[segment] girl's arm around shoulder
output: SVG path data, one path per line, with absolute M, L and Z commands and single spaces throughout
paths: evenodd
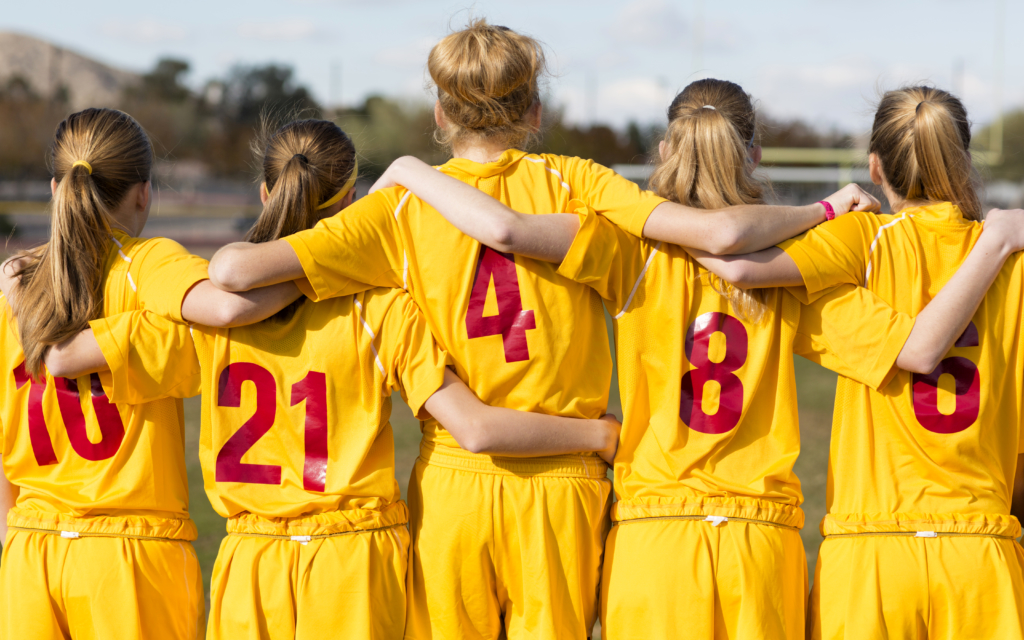
M 182 304 L 182 317 L 188 322 L 212 327 L 227 328 L 253 324 L 270 317 L 299 298 L 302 294 L 293 280 L 236 293 L 220 289 L 209 280 L 198 282 L 187 294 Z
M 208 269 L 211 282 L 219 289 L 232 292 L 240 292 L 303 278 L 305 274 L 298 256 L 289 243 L 283 240 L 276 240 L 271 242 L 256 244 L 244 242 L 231 243 L 218 250 L 211 260 Z
M 740 205 L 718 210 L 697 209 L 670 202 L 664 202 L 653 210 L 643 228 L 643 237 L 667 242 L 717 255 L 745 254 L 761 250 L 808 230 L 826 220 L 826 208 L 820 203 L 804 206 Z M 879 211 L 880 202 L 856 184 L 850 184 L 827 198 L 837 215 L 852 211 Z
M 466 385 L 452 371 L 446 370 L 444 384 L 429 398 L 424 406 L 452 435 L 463 448 L 474 453 L 513 457 L 533 457 L 568 454 L 582 452 L 596 452 L 611 465 L 614 458 L 621 426 L 614 416 L 606 415 L 598 420 L 575 419 L 489 406 L 480 401 Z
M 402 186 L 435 209 L 456 228 L 486 246 L 503 253 L 511 253 L 558 264 L 567 253 L 579 227 L 579 222 L 576 214 L 522 214 L 473 187 L 441 172 L 412 156 L 396 159 L 372 188 L 371 193 L 387 187 Z
M 917 373 L 931 373 L 966 329 L 992 284 L 1002 269 L 1007 258 L 1024 248 L 1024 210 L 992 210 L 986 217 L 983 233 L 957 271 L 932 300 L 916 317 L 914 328 L 896 363 L 900 368 Z

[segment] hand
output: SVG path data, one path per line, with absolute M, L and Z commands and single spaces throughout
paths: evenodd
M 837 216 L 853 211 L 867 211 L 878 212 L 882 209 L 880 201 L 855 183 L 850 183 L 825 199 L 833 208 Z
M 429 168 L 429 165 L 412 156 L 404 156 L 396 159 L 392 163 L 384 173 L 371 187 L 368 193 L 373 193 L 378 190 L 398 186 L 408 187 L 400 176 L 404 170 L 411 169 L 420 169 L 424 167 Z
M 982 237 L 992 234 L 995 240 L 1001 241 L 1010 253 L 1024 250 L 1024 209 L 1008 210 L 992 209 L 985 217 Z
M 617 449 L 621 428 L 621 424 L 613 414 L 605 414 L 600 420 L 604 425 L 607 430 L 607 434 L 609 445 L 604 449 L 596 453 L 603 459 L 610 465 L 614 465 L 614 459 Z

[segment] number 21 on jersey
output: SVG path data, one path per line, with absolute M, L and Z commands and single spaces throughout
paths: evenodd
M 281 483 L 281 466 L 245 463 L 241 459 L 274 425 L 277 409 L 277 382 L 271 372 L 255 363 L 231 363 L 223 369 L 219 379 L 217 403 L 219 407 L 241 407 L 241 388 L 245 382 L 253 383 L 256 393 L 256 409 L 254 414 L 230 437 L 217 454 L 216 465 L 216 481 L 277 485 Z M 306 491 L 325 492 L 328 457 L 328 430 L 326 374 L 310 370 L 305 378 L 291 386 L 291 407 L 305 401 L 305 409 L 303 486 Z

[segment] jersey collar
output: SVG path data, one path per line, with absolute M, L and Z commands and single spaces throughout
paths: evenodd
M 927 222 L 951 224 L 963 224 L 971 222 L 966 220 L 961 211 L 958 207 L 950 202 L 940 202 L 932 204 L 916 207 L 911 207 L 903 210 L 896 215 L 906 214 L 907 216 L 919 221 Z
M 486 178 L 501 174 L 527 154 L 526 152 L 516 149 L 508 149 L 494 162 L 482 164 L 463 158 L 453 158 L 443 165 L 442 169 L 449 173 L 461 173 L 480 178 Z

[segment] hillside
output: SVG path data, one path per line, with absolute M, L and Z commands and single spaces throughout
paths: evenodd
M 139 75 L 111 67 L 72 51 L 31 36 L 18 33 L 0 31 L 0 87 L 6 86 L 10 79 L 19 76 L 27 81 L 34 92 L 46 97 L 53 96 L 63 86 L 67 89 L 70 108 L 76 110 L 90 106 L 117 106 L 126 87 L 140 82 Z

